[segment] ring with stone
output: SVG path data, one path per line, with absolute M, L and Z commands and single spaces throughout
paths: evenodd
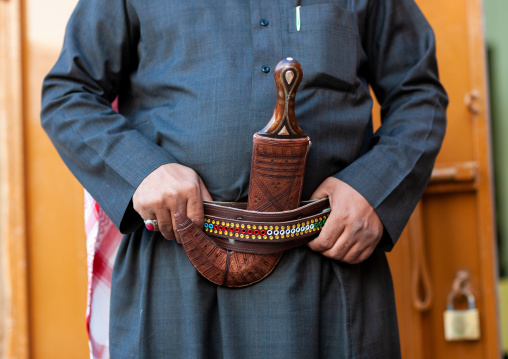
M 158 226 L 158 222 L 157 219 L 146 219 L 148 220 L 144 220 L 145 227 L 150 231 L 152 231 L 157 230 Z

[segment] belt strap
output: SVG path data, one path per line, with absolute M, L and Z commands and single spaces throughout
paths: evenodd
M 205 221 L 203 229 L 217 245 L 224 249 L 247 253 L 262 254 L 276 253 L 307 243 L 318 235 L 329 215 L 330 209 L 329 200 L 325 198 L 320 200 L 303 202 L 297 209 L 279 212 L 260 212 L 246 210 L 246 203 L 216 202 L 204 202 Z

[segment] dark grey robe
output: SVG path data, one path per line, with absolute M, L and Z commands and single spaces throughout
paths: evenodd
M 399 356 L 398 334 L 390 274 L 383 251 L 392 249 L 425 187 L 444 134 L 447 97 L 438 79 L 433 32 L 412 0 L 300 0 L 232 0 L 221 2 L 197 0 L 81 0 L 69 22 L 62 54 L 43 84 L 42 123 L 66 164 L 125 235 L 122 242 L 113 274 L 110 334 L 112 358 L 395 358 Z M 323 180 L 332 175 L 350 184 L 372 204 L 386 229 L 379 247 L 365 263 L 348 265 L 327 259 L 304 246 L 287 252 L 273 273 L 260 283 L 241 289 L 220 288 L 206 281 L 193 268 L 179 245 L 143 228 L 141 219 L 132 208 L 131 198 L 140 181 L 162 164 L 176 162 L 192 168 L 200 175 L 215 200 L 238 201 L 247 197 L 253 133 L 264 127 L 271 116 L 276 101 L 272 72 L 261 71 L 265 65 L 273 70 L 278 61 L 291 55 L 302 64 L 304 75 L 296 100 L 296 118 L 314 144 L 309 154 L 303 198 L 307 198 Z M 373 134 L 369 83 L 382 106 L 383 125 Z M 296 28 L 296 3 L 301 3 L 301 31 Z M 110 102 L 119 95 L 119 115 L 111 110 Z

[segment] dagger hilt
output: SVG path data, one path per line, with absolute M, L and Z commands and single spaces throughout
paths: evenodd
M 298 62 L 292 58 L 288 57 L 278 63 L 275 69 L 274 77 L 277 90 L 276 105 L 272 117 L 266 126 L 257 134 L 264 137 L 289 139 L 296 138 L 306 138 L 307 134 L 301 129 L 296 121 L 295 114 L 295 97 L 298 86 L 300 84 L 303 74 L 302 68 Z
M 296 209 L 300 203 L 306 159 L 310 143 L 309 137 L 301 129 L 296 121 L 294 107 L 296 90 L 302 78 L 303 73 L 300 64 L 292 58 L 285 58 L 276 67 L 274 76 L 277 89 L 277 100 L 272 118 L 264 128 L 253 136 L 253 147 L 248 202 L 248 209 L 263 212 L 271 211 L 275 212 Z

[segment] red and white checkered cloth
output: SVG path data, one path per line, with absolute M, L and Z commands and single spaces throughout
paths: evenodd
M 86 317 L 91 359 L 109 359 L 109 311 L 112 273 L 113 266 L 122 235 L 88 192 L 85 191 L 85 224 L 87 252 L 88 282 L 87 308 Z

